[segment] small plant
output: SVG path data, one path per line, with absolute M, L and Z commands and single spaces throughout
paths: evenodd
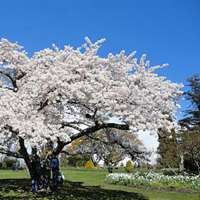
M 127 162 L 125 167 L 125 171 L 129 173 L 133 172 L 133 167 L 134 169 L 132 161 L 130 160 L 128 161 Z
M 85 168 L 90 169 L 94 169 L 95 167 L 93 161 L 91 159 L 89 160 L 85 163 Z

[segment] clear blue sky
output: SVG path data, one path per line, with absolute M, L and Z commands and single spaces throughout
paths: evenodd
M 111 51 L 115 53 L 123 49 L 130 53 L 133 50 L 137 50 L 138 54 L 147 53 L 152 64 L 169 63 L 170 67 L 158 72 L 166 76 L 173 81 L 185 83 L 186 78 L 193 74 L 200 73 L 200 0 L 101 0 L 21 0 L 1 0 L 0 23 L 0 36 L 8 39 L 12 41 L 17 41 L 24 46 L 26 51 L 31 55 L 33 52 L 49 46 L 54 43 L 61 47 L 65 44 L 70 44 L 74 46 L 78 46 L 83 43 L 84 36 L 89 36 L 93 41 L 103 37 L 107 38 L 107 41 L 99 53 L 104 56 Z M 186 107 L 185 102 L 182 107 Z

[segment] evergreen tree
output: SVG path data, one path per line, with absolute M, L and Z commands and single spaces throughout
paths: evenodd
M 160 136 L 164 134 L 159 134 L 159 146 L 157 151 L 159 155 L 158 162 L 162 167 L 167 168 L 178 168 L 179 166 L 180 159 L 178 153 L 177 140 L 175 131 L 173 129 L 173 131 L 165 133 L 165 136 Z M 163 129 L 162 132 L 164 131 Z
M 184 157 L 184 166 L 186 170 L 195 173 L 199 173 L 200 171 L 200 75 L 195 75 L 188 79 L 189 87 L 189 91 L 185 92 L 185 96 L 188 101 L 190 101 L 191 107 L 187 110 L 186 111 L 186 115 L 184 119 L 180 120 L 180 124 L 182 127 L 181 141 L 182 145 L 182 150 Z
M 180 124 L 190 130 L 199 129 L 200 125 L 200 75 L 195 75 L 188 79 L 189 86 L 189 90 L 185 92 L 185 96 L 186 100 L 190 101 L 190 109 L 189 109 L 185 111 L 186 115 L 186 117 L 181 120 L 180 119 Z

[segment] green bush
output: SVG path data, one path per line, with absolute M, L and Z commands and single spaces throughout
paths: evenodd
M 125 171 L 129 173 L 133 172 L 133 168 L 134 168 L 133 164 L 131 160 L 127 161 L 125 168 Z
M 5 159 L 4 162 L 6 166 L 6 168 L 12 168 L 13 164 L 17 163 L 16 162 L 16 160 L 12 159 Z
M 90 159 L 88 156 L 78 154 L 76 155 L 69 156 L 67 159 L 69 161 L 67 162 L 68 166 L 77 167 L 84 167 L 85 163 Z
M 85 161 L 86 160 L 78 160 L 76 163 L 76 167 L 84 167 Z
M 90 169 L 94 169 L 95 167 L 93 161 L 91 159 L 89 160 L 85 163 L 85 168 Z
M 0 163 L 0 169 L 11 169 L 16 162 L 16 160 L 14 159 L 6 158 L 1 162 Z
M 171 169 L 172 168 L 166 168 L 161 170 L 164 176 L 165 175 L 172 176 L 176 175 L 180 173 L 179 169 L 175 168 Z

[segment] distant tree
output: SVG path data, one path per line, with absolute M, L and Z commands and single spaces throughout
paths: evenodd
M 107 166 L 110 162 L 114 166 L 126 157 L 128 156 L 132 158 L 134 160 L 145 160 L 148 153 L 141 142 L 136 136 L 137 135 L 131 135 L 125 132 L 126 131 L 112 130 L 108 130 L 104 129 L 104 130 L 98 132 L 94 134 L 92 134 L 88 137 L 84 137 L 79 140 L 74 142 L 65 149 L 65 151 L 72 155 L 77 155 L 75 154 L 81 155 L 85 157 L 86 155 L 91 158 L 94 164 L 97 165 L 99 161 L 103 161 Z
M 182 126 L 181 137 L 181 150 L 184 156 L 184 166 L 186 170 L 194 172 L 200 172 L 200 75 L 195 75 L 188 79 L 188 82 L 189 90 L 185 92 L 185 97 L 189 102 L 190 100 L 190 107 L 189 109 L 185 111 L 186 115 L 184 118 L 179 121 L 180 125 Z
M 199 129 L 200 123 L 200 75 L 195 75 L 188 79 L 188 83 L 189 90 L 185 92 L 184 97 L 185 95 L 186 101 L 187 99 L 190 103 L 190 108 L 185 111 L 186 115 L 184 118 L 179 121 L 179 123 L 183 126 L 181 127 L 185 127 L 189 130 Z
M 174 130 L 170 131 L 172 132 L 166 132 L 165 134 L 159 135 L 158 142 L 159 140 L 159 145 L 157 151 L 159 155 L 158 162 L 162 167 L 167 168 L 178 168 L 179 166 L 180 161 L 180 157 L 178 152 L 178 148 L 176 134 Z
M 200 130 L 191 130 L 189 131 L 185 131 L 182 135 L 182 143 L 181 148 L 182 146 L 182 151 L 184 154 L 184 165 L 185 169 L 191 172 L 196 173 L 200 173 Z
M 66 153 L 65 155 L 61 154 L 62 155 L 62 159 L 64 163 L 63 162 L 63 166 L 64 166 L 68 165 L 66 166 L 79 167 L 84 167 L 85 163 L 91 158 L 88 155 L 76 154 L 66 156 Z

